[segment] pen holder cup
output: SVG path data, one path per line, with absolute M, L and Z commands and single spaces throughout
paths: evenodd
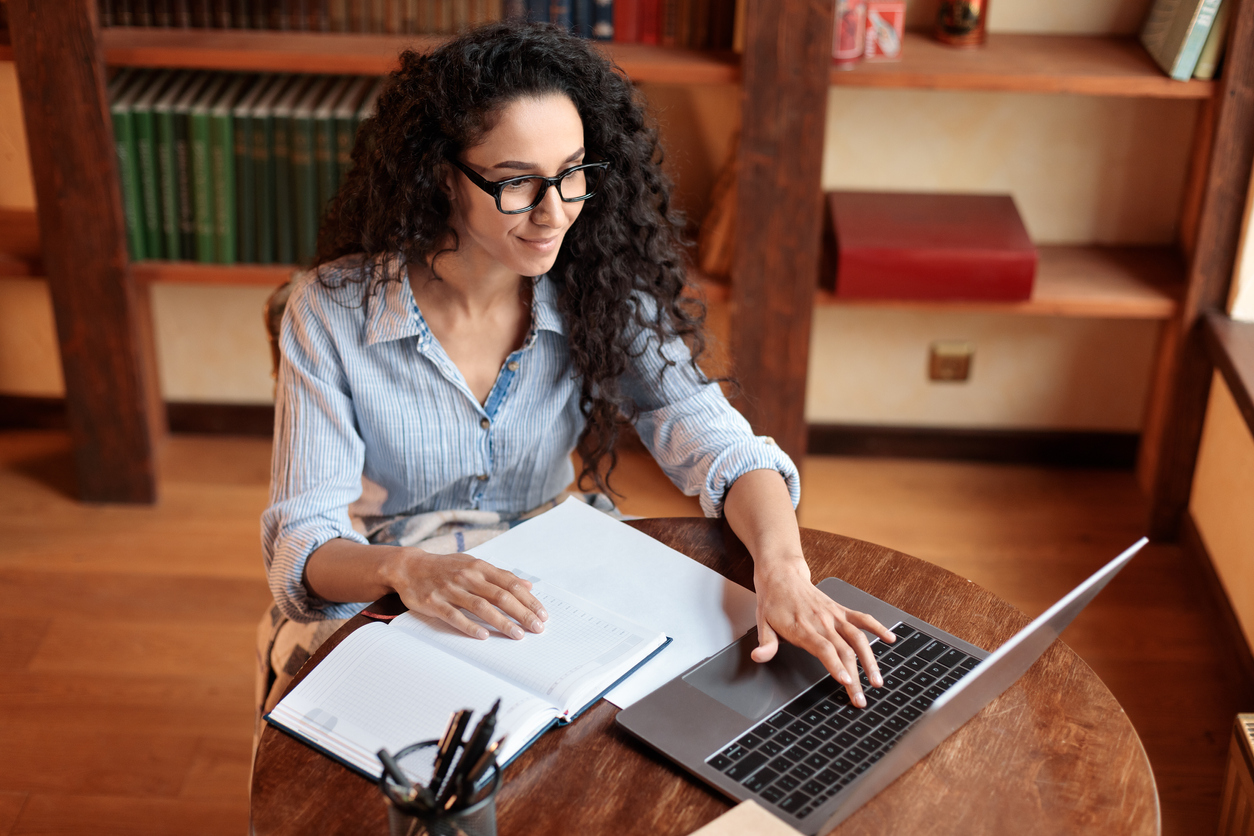
M 395 783 L 384 772 L 378 782 L 387 804 L 387 813 L 390 836 L 497 836 L 495 798 L 500 782 L 499 765 L 493 759 L 486 775 L 487 780 L 476 789 L 469 804 L 449 811 L 433 810 L 404 800 L 404 787 Z M 408 773 L 419 775 L 431 775 L 439 741 L 429 740 L 406 747 L 393 755 L 395 759 Z

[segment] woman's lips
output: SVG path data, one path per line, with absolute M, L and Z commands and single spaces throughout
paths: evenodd
M 554 236 L 549 238 L 519 238 L 526 246 L 538 252 L 543 253 L 551 252 L 557 245 L 560 240 L 561 236 Z

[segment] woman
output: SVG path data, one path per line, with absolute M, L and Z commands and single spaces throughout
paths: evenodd
M 757 438 L 700 369 L 702 312 L 684 299 L 684 268 L 657 141 L 630 86 L 589 43 L 548 26 L 504 22 L 469 32 L 427 56 L 406 52 L 359 136 L 350 173 L 321 231 L 316 269 L 295 282 L 283 323 L 271 505 L 262 519 L 265 554 L 280 639 L 265 655 L 291 672 L 340 619 L 386 592 L 474 637 L 487 638 L 483 623 L 516 639 L 542 631 L 547 615 L 524 580 L 460 552 L 538 508 L 548 507 L 573 478 L 572 448 L 584 462 L 579 482 L 605 489 L 619 431 L 629 421 L 672 480 L 713 516 L 724 514 L 755 560 L 760 662 L 771 659 L 781 637 L 816 654 L 860 706 L 859 657 L 873 685 L 882 683 L 862 627 L 891 642 L 892 634 L 866 614 L 845 610 L 813 587 L 793 511 L 799 494 L 797 469 L 769 439 Z

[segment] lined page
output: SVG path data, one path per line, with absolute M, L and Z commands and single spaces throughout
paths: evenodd
M 478 719 L 501 697 L 497 731 L 510 734 L 498 758 L 503 764 L 558 714 L 557 709 L 523 690 L 380 623 L 372 623 L 353 632 L 322 661 L 271 713 L 274 719 L 366 773 L 377 777 L 382 771 L 375 752 L 384 747 L 393 752 L 412 743 L 441 737 L 453 711 L 470 707 Z M 429 776 L 412 776 L 421 780 Z
M 393 620 L 390 626 L 437 646 L 570 711 L 582 708 L 582 702 L 571 703 L 582 695 L 590 700 L 665 641 L 666 637 L 552 585 L 537 582 L 531 592 L 548 609 L 549 617 L 542 634 L 527 633 L 522 640 L 511 639 L 490 628 L 487 640 L 472 639 L 434 617 L 408 612 Z

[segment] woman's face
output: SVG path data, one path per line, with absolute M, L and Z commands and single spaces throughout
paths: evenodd
M 452 165 L 447 183 L 453 207 L 450 222 L 461 238 L 457 257 L 480 276 L 505 271 L 512 275 L 537 276 L 551 269 L 566 233 L 579 216 L 583 203 L 562 202 L 555 187 L 548 188 L 540 204 L 529 212 L 508 215 L 499 212 L 493 197 L 480 189 Z M 550 94 L 535 98 L 522 98 L 505 105 L 480 144 L 466 150 L 459 160 L 487 180 L 493 182 L 526 175 L 554 176 L 585 160 L 583 123 L 572 101 L 563 94 Z

